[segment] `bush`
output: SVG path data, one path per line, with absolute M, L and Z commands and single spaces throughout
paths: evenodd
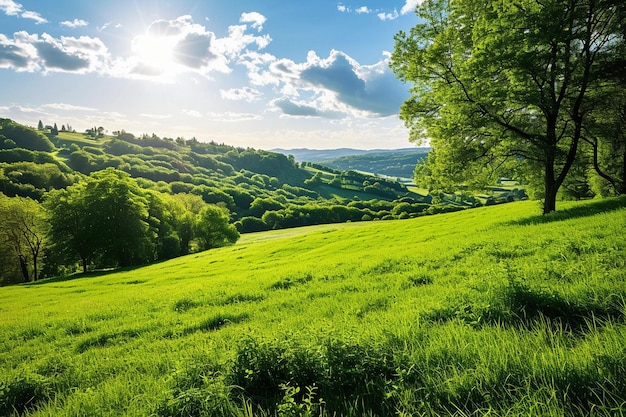
M 277 403 L 285 405 L 285 395 L 298 397 L 286 404 L 300 409 L 295 401 L 301 400 L 306 405 L 307 399 L 312 401 L 312 391 L 319 390 L 317 398 L 323 398 L 329 411 L 341 416 L 347 407 L 358 407 L 361 411 L 369 410 L 375 414 L 388 415 L 393 414 L 393 404 L 386 400 L 390 381 L 395 380 L 397 373 L 397 364 L 385 349 L 375 347 L 368 343 L 361 343 L 350 341 L 330 340 L 322 346 L 312 346 L 299 341 L 285 338 L 280 340 L 274 339 L 270 341 L 249 339 L 240 344 L 228 381 L 231 385 L 242 387 L 244 396 L 270 412 L 274 412 Z M 309 393 L 308 398 L 302 391 L 305 387 Z M 297 391 L 285 387 L 301 388 Z
M 244 217 L 234 224 L 240 233 L 246 233 L 264 231 L 271 229 L 263 220 L 256 217 L 248 216 L 250 217 Z

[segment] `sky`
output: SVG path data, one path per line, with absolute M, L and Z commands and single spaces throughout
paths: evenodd
M 259 149 L 286 148 L 329 149 L 333 148 L 388 149 L 412 147 L 407 130 L 398 115 L 401 104 L 407 99 L 409 86 L 397 80 L 387 64 L 394 47 L 394 34 L 401 30 L 407 31 L 419 22 L 413 10 L 421 0 L 161 0 L 110 0 L 92 1 L 0 0 L 0 116 L 35 127 L 40 119 L 46 125 L 68 125 L 80 132 L 92 127 L 102 127 L 108 132 L 123 130 L 138 135 L 153 133 L 161 137 L 182 137 Z

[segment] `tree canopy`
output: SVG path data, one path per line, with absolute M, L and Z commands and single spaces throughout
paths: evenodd
M 516 170 L 530 182 L 541 182 L 544 214 L 555 210 L 557 193 L 577 158 L 584 130 L 594 110 L 594 97 L 609 87 L 600 75 L 616 64 L 616 55 L 611 53 L 624 43 L 623 3 L 611 0 L 513 0 L 504 2 L 495 0 L 427 0 L 416 10 L 423 22 L 411 29 L 410 33 L 400 32 L 395 37 L 396 44 L 390 65 L 400 79 L 412 82 L 412 97 L 402 105 L 401 117 L 409 129 L 411 140 L 418 142 L 430 141 L 433 150 L 429 162 L 429 173 L 442 188 L 451 183 L 479 183 Z

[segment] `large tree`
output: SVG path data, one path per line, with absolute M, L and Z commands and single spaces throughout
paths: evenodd
M 598 76 L 606 63 L 600 56 L 617 42 L 621 42 L 617 15 L 622 3 L 614 0 L 426 0 L 416 11 L 423 21 L 408 33 L 399 32 L 390 65 L 400 79 L 412 82 L 412 97 L 402 105 L 401 116 L 410 130 L 410 138 L 415 141 L 430 141 L 434 154 L 431 175 L 441 181 L 465 182 L 502 175 L 502 169 L 523 166 L 527 178 L 541 179 L 544 214 L 556 210 L 556 196 L 576 158 L 587 117 L 593 104 L 588 97 L 602 84 Z
M 99 266 L 125 266 L 143 263 L 154 260 L 156 236 L 156 230 L 151 227 L 149 220 L 149 203 L 145 193 L 127 173 L 111 169 L 93 173 L 90 177 L 63 190 L 51 192 L 46 202 L 50 215 L 50 238 L 57 253 L 64 254 L 67 260 L 79 258 L 84 272 L 93 261 Z
M 204 250 L 219 247 L 234 243 L 239 239 L 239 233 L 234 225 L 230 223 L 229 213 L 227 209 L 214 205 L 209 204 L 202 208 L 200 212 L 196 215 L 194 227 L 199 249 Z

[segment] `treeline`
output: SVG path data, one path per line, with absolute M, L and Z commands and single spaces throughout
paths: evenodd
M 231 224 L 228 210 L 221 206 L 205 203 L 200 196 L 188 194 L 171 195 L 141 188 L 130 175 L 118 170 L 108 169 L 91 174 L 64 188 L 47 192 L 41 202 L 25 197 L 8 197 L 0 192 L 0 216 L 3 220 L 0 226 L 0 276 L 4 283 L 36 280 L 42 277 L 70 273 L 80 268 L 83 272 L 93 269 L 124 267 L 143 264 L 234 243 L 240 237 L 237 229 Z

